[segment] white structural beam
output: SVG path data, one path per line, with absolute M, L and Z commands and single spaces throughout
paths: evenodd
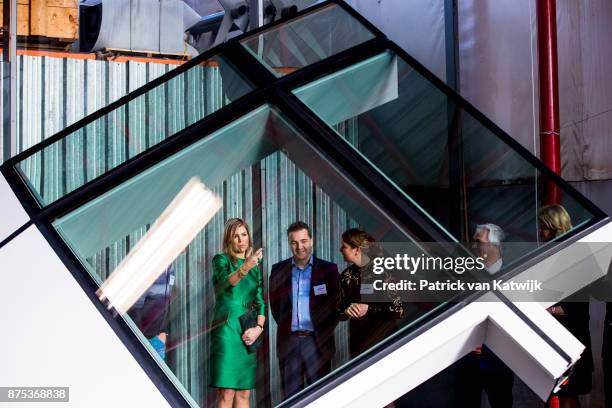
M 35 226 L 31 226 L 0 249 L 0 264 L 2 268 L 2 283 L 0 287 L 0 320 L 5 330 L 0 338 L 0 349 L 4 351 L 0 371 L 0 384 L 7 386 L 25 387 L 44 386 L 69 387 L 70 406 L 79 407 L 169 407 L 167 401 L 91 302 Z
M 307 406 L 313 408 L 333 406 L 346 407 L 368 407 L 383 406 L 395 400 L 455 362 L 478 346 L 486 344 L 522 379 L 544 400 L 549 394 L 558 379 L 571 365 L 541 336 L 501 301 L 488 301 L 484 298 L 479 301 L 471 303 L 409 342 L 344 382 Z M 564 337 L 573 339 L 564 345 L 564 350 L 574 363 L 585 348 L 557 321 L 539 307 L 529 312 L 535 312 L 553 338 Z M 485 295 L 492 300 L 491 295 Z
M 0 222 L 0 242 L 4 240 L 18 229 L 29 221 L 29 217 L 25 211 L 6 180 L 2 174 L 0 174 L 0 214 L 2 214 L 2 222 Z
M 596 230 L 583 237 L 576 242 L 552 254 L 545 259 L 512 278 L 513 282 L 527 282 L 531 280 L 536 280 L 542 283 L 542 287 L 548 292 L 545 296 L 538 292 L 528 293 L 524 291 L 501 291 L 510 301 L 529 301 L 536 302 L 546 308 L 569 296 L 608 274 L 612 257 L 612 222 L 609 222 Z
M 488 325 L 484 343 L 525 383 L 543 400 L 547 399 L 556 383 L 558 378 L 562 376 L 570 366 L 576 362 L 585 348 L 578 340 L 547 311 L 535 303 L 528 307 L 523 308 L 523 319 L 519 316 L 505 304 L 501 302 L 479 304 L 489 311 Z M 561 353 L 561 349 L 570 359 L 569 363 Z M 537 329 L 528 324 L 538 321 Z M 542 337 L 543 332 L 549 339 Z
M 543 400 L 547 398 L 559 379 L 581 356 L 585 347 L 545 309 L 552 302 L 517 302 L 510 305 L 498 300 L 495 294 L 489 293 L 451 315 L 309 404 L 310 408 L 321 408 L 330 406 L 349 407 L 364 407 L 384 406 L 405 394 L 455 362 L 479 345 L 485 344 L 492 350 Z M 564 296 L 571 294 L 596 280 L 606 272 L 612 256 L 612 225 L 608 223 L 565 249 L 514 277 L 514 282 L 541 277 L 549 286 L 560 279 L 564 280 Z M 586 264 L 599 269 L 595 271 L 575 271 Z M 583 243 L 594 243 L 590 247 Z

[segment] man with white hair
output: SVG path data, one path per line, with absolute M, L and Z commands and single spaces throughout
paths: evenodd
M 489 224 L 481 224 L 476 226 L 476 230 L 473 237 L 474 249 L 475 255 L 482 257 L 485 265 L 490 274 L 495 274 L 501 269 L 503 265 L 501 249 L 501 243 L 505 238 L 505 234 L 501 228 L 497 225 L 488 223 Z
M 483 389 L 486 392 L 491 408 L 511 408 L 513 403 L 512 392 L 514 380 L 514 374 L 490 349 L 483 345 L 470 353 L 457 362 L 457 368 L 455 384 L 455 407 L 480 407 Z M 490 224 L 477 225 L 473 238 L 473 250 L 475 255 L 483 258 L 486 267 L 490 274 L 496 274 L 503 266 L 501 244 L 505 237 L 503 230 L 498 225 Z

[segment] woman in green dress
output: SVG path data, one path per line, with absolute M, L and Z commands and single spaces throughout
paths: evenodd
M 211 337 L 210 386 L 218 388 L 217 407 L 248 407 L 250 390 L 255 387 L 256 369 L 256 352 L 249 353 L 247 349 L 263 332 L 265 320 L 265 306 L 263 296 L 262 273 L 258 265 L 262 257 L 262 249 L 253 252 L 252 242 L 248 226 L 244 221 L 238 218 L 232 218 L 225 223 L 222 253 L 215 255 L 212 261 L 213 271 L 213 282 L 216 300 L 212 332 Z M 257 325 L 242 332 L 239 318 L 253 307 L 257 312 Z

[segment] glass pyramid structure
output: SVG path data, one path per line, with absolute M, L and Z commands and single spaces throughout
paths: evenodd
M 312 226 L 316 256 L 337 263 L 342 270 L 346 265 L 340 253 L 342 231 L 359 226 L 381 242 L 441 242 L 462 245 L 469 241 L 476 225 L 490 223 L 503 226 L 507 241 L 533 243 L 506 256 L 511 260 L 495 277 L 504 280 L 607 222 L 607 217 L 573 188 L 343 2 L 326 1 L 289 18 L 251 32 L 212 49 L 6 162 L 1 170 L 30 216 L 100 311 L 173 406 L 209 406 L 216 396 L 208 386 L 214 295 L 210 265 L 212 257 L 220 251 L 225 220 L 240 216 L 250 225 L 255 247 L 264 247 L 263 278 L 266 289 L 269 267 L 291 255 L 285 229 L 299 219 Z M 169 326 L 164 359 L 158 354 L 132 316 L 105 310 L 95 293 L 159 218 L 187 182 L 195 176 L 220 197 L 223 206 L 172 263 L 172 293 L 164 310 Z M 446 316 L 456 313 L 458 305 L 483 295 L 475 290 L 442 302 L 408 305 L 393 334 L 360 356 L 350 356 L 347 324 L 339 324 L 335 332 L 337 348 L 330 375 L 284 402 L 275 346 L 276 326 L 269 315 L 263 350 L 258 356 L 257 387 L 250 397 L 256 406 L 303 405 L 342 383 Z M 551 188 L 572 218 L 573 229 L 545 246 L 538 235 L 538 209 L 551 202 Z

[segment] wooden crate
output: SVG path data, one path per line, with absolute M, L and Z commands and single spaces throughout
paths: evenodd
M 17 16 L 17 35 L 29 35 L 30 27 L 30 9 L 29 0 L 17 0 L 17 7 L 18 11 Z M 3 23 L 3 3 L 4 2 L 0 1 L 0 27 Z
M 69 40 L 73 40 L 78 38 L 78 0 L 17 0 L 17 34 L 21 36 L 39 36 L 53 38 L 59 38 Z M 3 15 L 3 4 L 0 0 L 0 21 L 2 21 Z

